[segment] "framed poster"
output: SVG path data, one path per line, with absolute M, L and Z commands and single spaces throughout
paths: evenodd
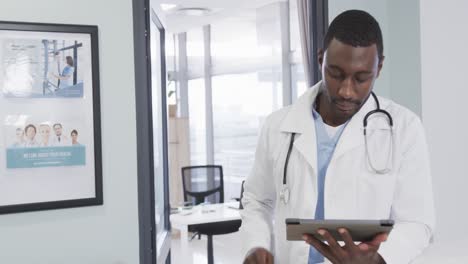
M 9 22 L 0 22 L 0 112 L 0 205 L 0 214 L 29 211 L 93 205 L 103 204 L 102 183 L 99 81 L 98 46 L 98 26 L 65 25 Z

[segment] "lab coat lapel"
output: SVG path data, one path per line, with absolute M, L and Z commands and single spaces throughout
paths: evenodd
M 314 121 L 312 110 L 313 104 L 320 88 L 321 82 L 319 82 L 311 88 L 292 105 L 290 110 L 281 125 L 280 129 L 282 132 L 293 133 L 297 133 L 294 144 L 294 148 L 298 150 L 302 154 L 304 158 L 312 168 L 316 176 L 317 174 L 317 164 L 316 141 L 316 137 Z
M 361 108 L 351 119 L 345 128 L 337 144 L 333 157 L 333 159 L 336 159 L 347 152 L 359 146 L 364 144 L 363 127 L 363 120 L 366 114 L 371 110 L 375 109 L 376 105 L 371 95 L 365 103 Z

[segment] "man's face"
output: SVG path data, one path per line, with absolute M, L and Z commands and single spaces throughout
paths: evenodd
M 368 47 L 355 47 L 343 43 L 336 39 L 333 39 L 325 52 L 319 51 L 319 62 L 321 66 L 324 87 L 322 94 L 331 106 L 331 114 L 339 120 L 348 120 L 358 111 L 365 102 L 373 88 L 374 81 L 378 76 L 382 67 L 383 57 L 379 61 L 377 48 L 375 44 Z
M 78 137 L 79 136 L 75 133 L 73 133 L 72 132 L 71 137 L 74 143 L 75 142 L 76 142 Z
M 56 136 L 61 136 L 62 134 L 62 127 L 58 125 L 54 126 L 54 129 Z

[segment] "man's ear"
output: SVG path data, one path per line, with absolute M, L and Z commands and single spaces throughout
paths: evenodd
M 320 48 L 317 52 L 318 63 L 319 65 L 320 71 L 321 69 L 323 64 L 324 56 L 324 50 Z
M 379 77 L 381 70 L 383 66 L 383 61 L 384 63 L 385 56 L 382 55 L 379 59 L 378 66 L 377 76 L 375 77 Z

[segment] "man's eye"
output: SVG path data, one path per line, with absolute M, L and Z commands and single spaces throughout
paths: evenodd
M 340 80 L 344 78 L 342 74 L 334 72 L 328 71 L 329 74 L 332 78 Z
M 365 82 L 370 78 L 366 77 L 358 77 L 356 78 L 355 78 L 358 83 L 363 83 Z

